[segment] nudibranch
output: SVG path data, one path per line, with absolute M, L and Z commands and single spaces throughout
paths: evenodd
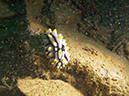
M 40 34 L 40 39 L 42 43 L 41 42 L 43 49 L 43 50 L 47 57 L 51 63 L 53 65 L 58 68 L 62 68 L 65 67 L 70 59 L 70 55 L 67 51 L 69 48 L 67 46 L 65 38 L 64 40 L 62 34 L 57 34 L 57 30 L 55 28 L 53 31 L 49 28 L 46 32 Z

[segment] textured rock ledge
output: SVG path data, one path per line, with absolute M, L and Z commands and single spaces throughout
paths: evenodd
M 37 79 L 39 78 L 35 79 L 27 78 L 26 79 L 22 79 L 18 80 L 18 86 L 19 88 L 25 95 L 30 96 L 73 96 L 71 95 L 78 96 L 83 96 L 80 92 L 69 84 L 60 80 L 47 80 Z
M 39 48 L 37 47 L 39 46 L 35 45 L 35 42 L 31 42 L 33 38 L 29 38 L 24 45 L 24 47 L 23 53 L 24 52 L 32 52 L 32 54 L 28 57 L 26 58 L 30 58 L 33 60 L 32 65 L 28 65 L 30 66 L 34 65 L 38 67 L 38 69 L 33 68 L 31 67 L 26 69 L 26 71 L 24 68 L 25 73 L 27 73 L 29 68 L 29 70 L 33 70 L 31 74 L 32 78 L 34 73 L 39 75 L 37 76 L 41 78 L 40 79 L 36 79 L 33 81 L 36 82 L 35 80 L 39 80 L 38 81 L 42 79 L 44 83 L 48 83 L 52 82 L 49 80 L 56 80 L 58 79 L 64 81 L 73 86 L 74 87 L 68 87 L 72 89 L 69 90 L 73 90 L 77 89 L 78 91 L 77 95 L 78 94 L 83 94 L 84 96 L 91 95 L 89 96 L 97 95 L 106 96 L 110 95 L 117 96 L 121 95 L 125 96 L 129 94 L 129 89 L 128 68 L 124 63 L 118 61 L 116 57 L 118 56 L 113 57 L 113 54 L 102 46 L 91 40 L 85 36 L 77 32 L 71 31 L 71 29 L 66 26 L 61 26 L 61 28 L 58 24 L 57 28 L 59 33 L 60 31 L 66 39 L 70 48 L 69 52 L 71 55 L 71 59 L 68 65 L 68 66 L 61 70 L 55 69 L 57 68 L 52 67 L 52 65 L 48 63 L 48 61 L 44 56 L 42 52 L 42 51 L 31 51 Z M 28 95 L 31 94 L 32 96 L 32 93 L 26 94 L 27 90 L 31 90 L 34 88 L 32 87 L 23 88 L 26 87 L 22 85 L 19 85 L 23 83 L 25 85 L 26 79 L 24 80 L 19 81 L 20 79 L 17 81 L 22 83 L 18 83 L 18 87 L 23 93 Z M 42 92 L 32 90 L 38 93 L 33 93 L 38 95 L 43 92 L 43 90 L 39 90 Z M 59 84 L 55 83 L 55 86 L 59 86 L 61 89 L 62 84 L 58 85 Z M 63 90 L 66 90 L 66 94 L 70 94 L 68 90 L 63 88 Z M 33 45 L 33 49 L 29 48 L 31 44 L 32 47 Z M 57 90 L 57 88 L 53 88 L 53 90 Z M 27 82 L 29 83 L 30 85 L 31 80 Z M 37 83 L 34 83 L 34 87 L 35 85 Z M 49 93 L 52 94 L 56 94 L 54 93 Z M 26 43 L 29 42 L 30 44 Z M 27 47 L 25 47 L 25 46 L 29 46 Z M 31 89 L 26 89 L 29 88 Z M 55 91 L 50 91 L 53 92 Z

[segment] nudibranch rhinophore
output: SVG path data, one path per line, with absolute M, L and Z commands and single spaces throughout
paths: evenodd
M 57 34 L 57 30 L 55 28 L 53 31 L 49 28 L 46 32 L 40 34 L 40 38 L 42 43 L 42 46 L 44 50 L 43 50 L 47 57 L 51 63 L 53 65 L 58 68 L 62 68 L 65 67 L 70 59 L 70 55 L 67 51 L 69 48 L 65 45 L 67 45 L 66 42 L 65 38 L 64 40 L 62 34 Z

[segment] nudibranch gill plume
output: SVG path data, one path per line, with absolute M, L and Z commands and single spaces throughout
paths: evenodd
M 49 28 L 46 32 L 40 34 L 40 38 L 43 49 L 44 52 L 51 63 L 53 65 L 58 68 L 62 68 L 65 67 L 70 59 L 70 55 L 67 51 L 69 48 L 67 46 L 65 38 L 64 40 L 62 34 L 57 34 L 57 30 L 55 28 L 53 31 Z

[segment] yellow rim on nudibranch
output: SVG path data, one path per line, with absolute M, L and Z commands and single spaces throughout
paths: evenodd
M 50 34 L 47 35 L 50 36 Z
M 54 59 L 54 62 L 56 62 L 56 59 Z
M 62 55 L 62 52 L 59 52 L 60 55 Z
M 55 52 L 57 49 L 58 48 L 55 48 Z
M 65 47 L 65 49 L 68 49 L 68 47 Z
M 50 31 L 52 29 L 50 28 L 47 30 L 45 31 Z
M 57 43 L 53 42 L 53 46 L 54 45 Z
M 58 62 L 55 58 L 54 61 L 55 63 L 59 63 Z
M 48 50 L 52 49 L 50 48 L 52 47 L 48 47 Z
M 62 63 L 64 63 L 64 60 L 62 60 Z
M 53 32 L 58 30 L 54 29 Z
M 59 36 L 58 35 L 58 39 L 61 39 L 63 37 Z
M 59 63 L 58 66 L 61 66 L 61 63 Z
M 63 60 L 66 61 L 66 59 Z

